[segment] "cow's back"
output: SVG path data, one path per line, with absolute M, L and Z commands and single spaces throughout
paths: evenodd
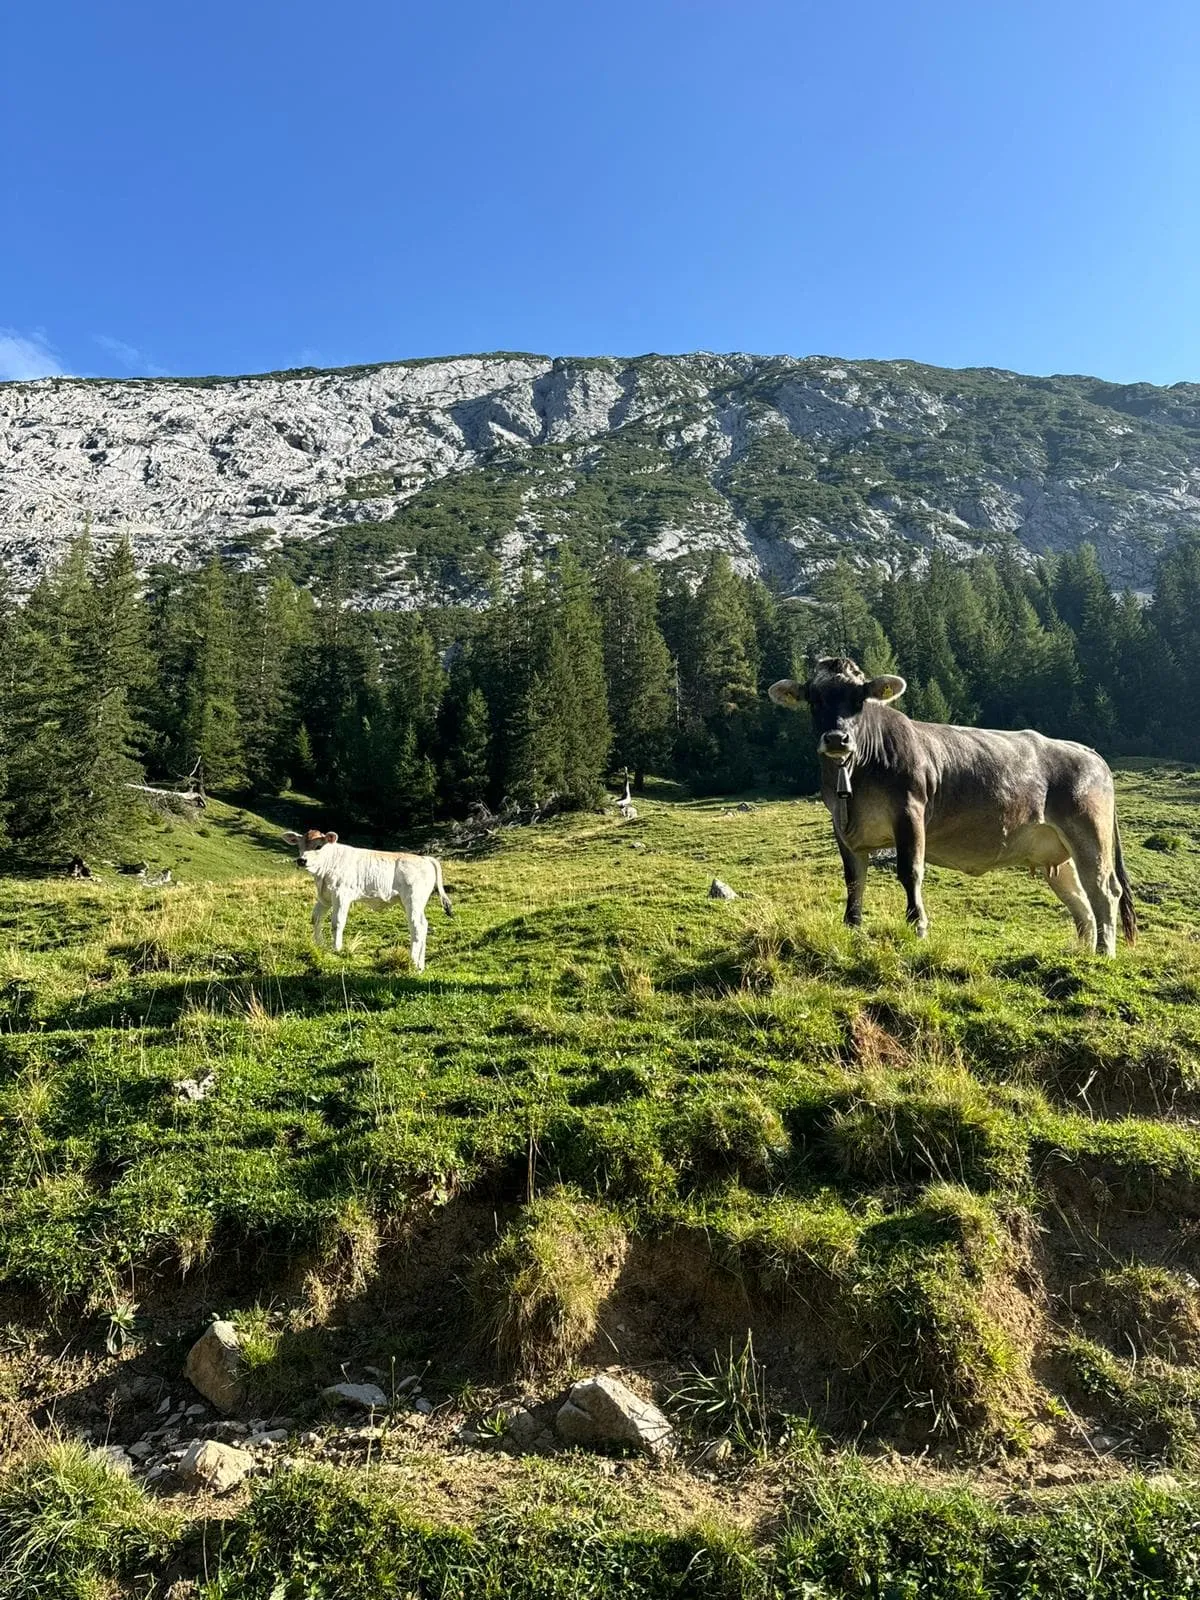
M 875 848 L 886 825 L 911 804 L 921 808 L 928 861 L 978 874 L 1004 862 L 1051 864 L 1064 857 L 1058 843 L 1059 825 L 1084 807 L 1111 807 L 1112 781 L 1107 765 L 1094 750 L 1071 741 L 1051 739 L 1033 730 L 1009 731 L 915 722 L 890 707 L 880 706 L 863 763 L 854 775 L 855 809 L 861 816 L 862 845 Z

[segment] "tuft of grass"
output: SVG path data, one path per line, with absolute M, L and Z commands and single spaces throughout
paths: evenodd
M 1150 1456 L 1164 1456 L 1176 1466 L 1194 1468 L 1200 1461 L 1200 1379 L 1194 1369 L 1173 1367 L 1153 1357 L 1141 1362 L 1124 1361 L 1096 1342 L 1077 1335 L 1064 1340 L 1059 1353 L 1084 1404 L 1114 1424 L 1129 1431 L 1142 1452 Z
M 996 1313 L 1004 1298 L 1003 1268 L 1011 1247 L 1000 1216 L 980 1196 L 948 1184 L 932 1185 L 914 1209 L 872 1222 L 861 1233 L 852 1281 L 841 1307 L 843 1347 L 857 1352 L 852 1365 L 866 1380 L 880 1405 L 901 1405 L 908 1427 L 935 1432 L 1000 1427 L 1027 1386 L 1026 1356 Z
M 789 1151 L 789 1139 L 778 1110 L 753 1087 L 703 1091 L 671 1126 L 667 1134 L 672 1162 L 692 1186 L 703 1187 L 732 1180 L 747 1187 L 769 1187 Z
M 845 1176 L 868 1183 L 943 1180 L 990 1190 L 1016 1187 L 1025 1176 L 1027 1137 L 1011 1113 L 997 1103 L 964 1068 L 936 1066 L 924 1076 L 906 1073 L 897 1077 L 875 1072 L 859 1081 L 830 1121 L 826 1139 L 834 1163 Z
M 1136 1261 L 1102 1273 L 1082 1286 L 1075 1304 L 1102 1324 L 1109 1337 L 1138 1356 L 1157 1356 L 1171 1363 L 1193 1360 L 1200 1349 L 1200 1286 L 1191 1275 Z
M 35 1450 L 6 1466 L 0 1477 L 0 1539 L 5 1553 L 0 1589 L 3 1600 L 44 1600 L 47 1595 L 88 1598 L 143 1589 L 178 1540 L 178 1520 L 153 1503 L 142 1488 L 80 1445 L 61 1443 Z
M 601 1305 L 616 1279 L 625 1256 L 628 1241 L 623 1226 L 613 1212 L 585 1200 L 576 1192 L 563 1188 L 533 1199 L 477 1268 L 473 1292 L 486 1337 L 502 1360 L 524 1373 L 555 1372 L 570 1363 L 595 1336 Z
M 754 1354 L 752 1333 L 748 1330 L 740 1350 L 730 1341 L 727 1356 L 714 1352 L 709 1371 L 693 1366 L 690 1376 L 672 1392 L 671 1402 L 702 1437 L 728 1437 L 745 1452 L 763 1454 L 771 1439 L 771 1410 L 768 1400 L 765 1368 Z
M 1156 832 L 1146 837 L 1143 841 L 1143 848 L 1157 852 L 1168 853 L 1178 853 L 1186 848 L 1186 842 L 1182 835 L 1172 832 Z

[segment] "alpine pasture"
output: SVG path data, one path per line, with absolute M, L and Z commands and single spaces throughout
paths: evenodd
M 310 884 L 281 835 L 305 810 L 278 821 L 213 801 L 196 824 L 158 822 L 141 853 L 178 880 L 153 890 L 109 870 L 92 881 L 2 879 L 0 1424 L 10 1468 L 0 1482 L 1 1594 L 200 1591 L 213 1595 L 686 1595 L 1179 1595 L 1200 1573 L 1194 1469 L 1200 1457 L 1200 1129 L 1196 1121 L 1200 1043 L 1200 772 L 1129 762 L 1117 773 L 1119 812 L 1142 936 L 1111 963 L 1075 953 L 1070 921 L 1044 884 L 1012 872 L 977 880 L 931 869 L 932 937 L 914 938 L 892 870 L 875 866 L 863 930 L 842 927 L 843 882 L 826 810 L 812 799 L 693 800 L 652 782 L 630 821 L 612 807 L 455 844 L 448 834 L 412 842 L 441 856 L 457 916 L 431 919 L 427 971 L 411 971 L 402 909 L 351 916 L 341 957 L 310 943 Z M 154 1439 L 127 1480 L 94 1451 L 217 1426 L 181 1376 L 187 1349 L 215 1315 L 238 1329 L 247 1390 L 232 1438 L 273 1433 L 244 1484 L 219 1501 L 188 1488 Z M 606 1370 L 661 1405 L 676 1445 L 661 1461 L 562 1448 L 547 1407 L 576 1378 Z M 352 1428 L 321 1391 L 368 1376 L 386 1391 L 384 1413 Z M 520 1442 L 515 1419 L 546 1414 L 550 1428 Z M 734 886 L 735 902 L 706 897 L 714 874 Z

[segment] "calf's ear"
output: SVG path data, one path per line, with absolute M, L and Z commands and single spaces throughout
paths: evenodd
M 332 831 L 326 833 L 324 836 L 326 842 L 330 844 L 335 844 L 338 840 L 338 834 Z
M 806 686 L 793 680 L 785 679 L 776 682 L 769 687 L 768 694 L 771 701 L 778 705 L 792 709 L 797 709 L 806 701 Z
M 885 701 L 890 701 L 904 694 L 907 687 L 906 680 L 899 676 L 887 674 L 875 677 L 868 682 L 866 688 L 867 696 Z
M 303 842 L 301 835 L 295 832 L 284 832 L 282 836 L 286 842 L 292 845 L 298 845 Z

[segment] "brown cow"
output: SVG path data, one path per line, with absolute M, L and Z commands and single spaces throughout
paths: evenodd
M 852 660 L 832 657 L 818 661 L 807 684 L 783 679 L 768 689 L 774 703 L 795 708 L 807 702 L 818 739 L 822 796 L 832 815 L 847 888 L 846 923 L 859 926 L 869 852 L 894 844 L 910 922 L 923 937 L 928 925 L 921 892 L 925 861 L 978 875 L 999 866 L 1026 866 L 1043 877 L 1072 914 L 1083 948 L 1114 956 L 1118 914 L 1127 940 L 1133 943 L 1137 929 L 1131 890 L 1122 855 L 1112 776 L 1101 756 L 1081 744 L 1048 738 L 1031 730 L 1012 732 L 915 722 L 887 703 L 905 692 L 905 679 L 888 674 L 868 680 Z

